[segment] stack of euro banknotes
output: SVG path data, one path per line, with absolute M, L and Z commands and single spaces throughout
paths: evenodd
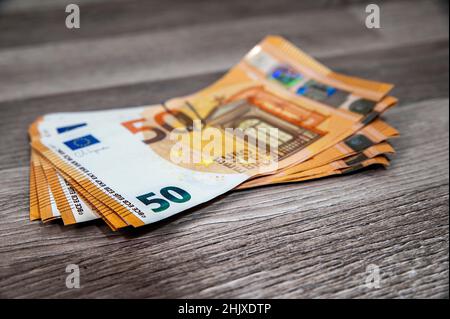
M 126 107 L 100 111 L 54 113 L 39 117 L 29 127 L 31 149 L 30 180 L 30 219 L 46 222 L 61 219 L 65 226 L 101 218 L 113 230 L 129 227 L 137 227 L 158 221 L 210 200 L 232 190 L 255 188 L 265 185 L 299 182 L 353 172 L 372 165 L 389 166 L 389 155 L 395 152 L 388 140 L 398 135 L 398 131 L 379 116 L 397 103 L 397 99 L 388 95 L 394 85 L 359 78 L 334 72 L 280 36 L 268 36 L 216 82 L 193 94 L 169 99 L 161 104 Z

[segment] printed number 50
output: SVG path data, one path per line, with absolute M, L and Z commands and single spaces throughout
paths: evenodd
M 157 195 L 152 192 L 138 196 L 137 197 L 143 204 L 147 206 L 151 204 L 157 204 L 159 207 L 151 208 L 155 213 L 162 212 L 170 207 L 169 201 L 176 203 L 183 203 L 188 201 L 191 199 L 191 195 L 186 191 L 180 188 L 173 186 L 169 186 L 161 189 L 160 194 L 166 199 L 155 197 L 157 198 L 152 198 Z

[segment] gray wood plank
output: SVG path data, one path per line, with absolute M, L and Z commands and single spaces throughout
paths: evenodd
M 19 13 L 32 12 L 34 13 L 44 11 L 48 11 L 52 9 L 60 9 L 71 3 L 75 3 L 71 0 L 41 0 L 37 1 L 21 0 L 0 0 L 0 17 L 3 18 L 6 16 L 11 16 L 12 13 L 16 14 Z M 103 2 L 109 2 L 120 1 L 124 2 L 126 0 L 77 0 L 76 3 L 79 5 L 83 5 L 96 3 Z
M 414 298 L 448 298 L 448 199 L 449 195 L 448 132 L 448 1 L 381 1 L 382 30 L 369 30 L 364 27 L 365 3 L 360 1 L 273 1 L 245 2 L 233 0 L 224 2 L 175 0 L 171 2 L 135 0 L 120 1 L 82 0 L 82 30 L 70 32 L 63 27 L 65 1 L 46 0 L 38 5 L 19 3 L 0 13 L 0 177 L 0 297 L 207 297 L 370 298 L 375 297 Z M 112 233 L 101 221 L 67 227 L 56 223 L 43 225 L 28 222 L 28 165 L 27 126 L 37 116 L 47 112 L 101 109 L 153 103 L 198 90 L 216 79 L 267 33 L 280 33 L 337 71 L 396 84 L 393 94 L 400 98 L 401 105 L 385 116 L 403 134 L 394 144 L 398 152 L 389 170 L 376 168 L 352 175 L 295 184 L 266 187 L 229 193 L 211 202 L 154 225 Z M 65 266 L 71 262 L 81 266 L 81 290 L 65 289 Z M 382 277 L 381 289 L 368 289 L 364 284 L 368 264 L 379 265 Z
M 87 0 L 75 1 L 80 6 L 82 26 L 79 30 L 70 30 L 65 27 L 65 6 L 73 1 L 67 0 L 41 0 L 37 2 L 26 0 L 15 0 L 2 5 L 0 0 L 0 48 L 35 45 L 50 42 L 71 41 L 89 38 L 94 38 L 145 31 L 157 31 L 195 25 L 206 25 L 218 22 L 224 22 L 233 23 L 234 21 L 262 16 L 282 14 L 310 10 L 333 10 L 364 2 L 363 0 L 313 0 L 303 1 L 281 0 L 276 1 L 266 0 L 260 0 L 256 3 L 252 2 L 235 0 L 222 1 L 200 0 L 173 0 L 169 2 L 156 0 L 116 0 L 112 1 L 98 0 Z M 376 3 L 383 4 L 387 1 L 381 0 Z
M 373 50 L 440 41 L 448 41 L 448 19 L 436 2 L 425 1 L 401 2 L 383 4 L 383 28 L 376 30 L 364 27 L 365 6 L 358 4 L 338 9 L 293 11 L 274 15 L 265 15 L 236 20 L 231 23 L 227 21 L 216 21 L 198 25 L 192 24 L 167 29 L 136 32 L 129 34 L 73 41 L 50 43 L 36 46 L 13 48 L 0 51 L 0 101 L 17 99 L 128 84 L 222 71 L 228 68 L 237 61 L 254 45 L 267 34 L 283 34 L 309 53 L 321 59 L 328 57 L 353 53 L 368 54 Z M 429 18 L 417 29 L 417 24 L 424 16 Z
M 383 297 L 406 298 L 448 298 L 448 224 L 449 164 L 448 99 L 434 99 L 391 110 L 385 117 L 403 133 L 394 143 L 398 153 L 389 169 L 371 169 L 357 174 L 302 183 L 267 187 L 231 193 L 200 207 L 181 214 L 166 221 L 136 230 L 132 229 L 114 233 L 98 222 L 70 227 L 53 224 L 30 223 L 27 219 L 27 168 L 21 166 L 0 170 L 0 179 L 6 187 L 0 188 L 0 238 L 0 267 L 0 297 L 289 297 L 345 297 L 360 298 Z M 79 264 L 81 268 L 81 289 L 66 290 L 64 269 L 69 262 Z M 369 289 L 364 286 L 367 264 L 376 264 L 381 268 L 381 289 Z

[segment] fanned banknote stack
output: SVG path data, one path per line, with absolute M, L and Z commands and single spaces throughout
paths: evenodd
M 30 188 L 30 219 L 46 222 L 59 219 L 68 225 L 101 218 L 113 231 L 127 226 L 138 227 L 164 219 L 235 189 L 256 188 L 263 185 L 298 182 L 352 172 L 373 165 L 389 166 L 388 155 L 395 152 L 388 140 L 398 135 L 398 131 L 380 118 L 381 114 L 396 104 L 397 99 L 388 95 L 394 85 L 357 78 L 334 72 L 281 37 L 268 36 L 216 82 L 196 93 L 186 96 L 172 98 L 161 104 L 98 111 L 48 114 L 38 118 L 30 125 L 29 132 L 31 143 Z

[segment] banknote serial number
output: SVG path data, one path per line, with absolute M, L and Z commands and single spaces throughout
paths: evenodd
M 192 305 L 188 303 L 184 303 L 186 304 L 178 306 L 178 314 L 183 315 L 183 314 L 187 315 L 192 314 L 201 315 L 207 317 L 214 316 L 218 314 L 228 316 L 254 315 L 265 315 L 270 313 L 271 309 L 271 304 L 265 303 L 224 303 L 219 306 L 211 305 Z

